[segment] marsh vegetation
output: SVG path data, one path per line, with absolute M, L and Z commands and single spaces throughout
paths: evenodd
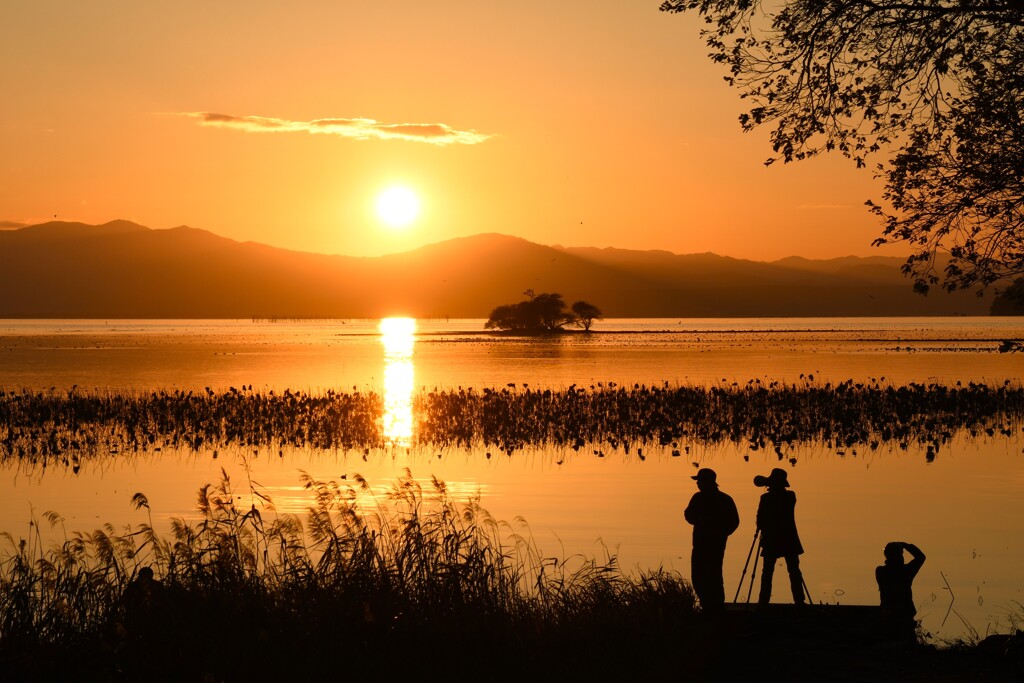
M 654 675 L 701 681 L 710 676 L 754 675 L 782 647 L 796 654 L 784 667 L 789 673 L 841 680 L 930 680 L 939 675 L 1001 681 L 1020 673 L 1020 637 L 941 648 L 844 635 L 840 630 L 815 628 L 815 619 L 786 617 L 783 639 L 773 620 L 720 622 L 702 617 L 687 579 L 660 569 L 633 576 L 622 574 L 614 560 L 546 556 L 522 530 L 492 519 L 476 500 L 457 503 L 438 479 L 425 491 L 407 471 L 380 497 L 361 476 L 345 481 L 302 480 L 315 499 L 304 519 L 275 513 L 273 503 L 251 481 L 239 489 L 228 477 L 199 489 L 197 521 L 174 520 L 169 537 L 158 536 L 151 520 L 119 531 L 109 525 L 87 534 L 74 533 L 45 548 L 40 534 L 19 541 L 4 533 L 0 556 L 0 665 L 7 680 L 307 680 L 327 676 L 469 676 L 481 680 L 512 680 L 527 676 L 555 679 L 567 676 Z M 131 501 L 144 517 L 150 511 L 147 496 L 138 492 Z M 64 520 L 49 512 L 39 523 L 59 529 Z
M 0 550 L 0 664 L 14 679 L 45 680 L 61 677 L 100 680 L 307 678 L 332 673 L 418 675 L 425 667 L 454 668 L 491 681 L 543 671 L 549 676 L 620 671 L 661 675 L 689 670 L 696 678 L 724 665 L 750 674 L 727 650 L 740 639 L 765 657 L 773 646 L 769 634 L 717 631 L 702 620 L 685 576 L 658 568 L 627 574 L 614 557 L 550 556 L 537 547 L 526 528 L 495 521 L 475 499 L 457 501 L 437 478 L 425 489 L 407 470 L 384 495 L 356 474 L 328 481 L 304 475 L 302 482 L 311 502 L 305 516 L 277 514 L 269 494 L 249 478 L 240 488 L 228 476 L 199 490 L 197 516 L 173 519 L 168 535 L 155 528 L 144 493 L 131 499 L 145 522 L 121 529 L 109 524 L 92 532 L 69 532 L 57 512 L 34 519 L 27 539 L 4 533 Z M 1019 433 L 1024 412 L 1024 390 L 1018 383 L 953 385 L 820 382 L 809 376 L 799 383 L 723 382 L 708 387 L 599 384 L 555 390 L 517 386 L 420 390 L 413 399 L 416 426 L 411 448 L 499 450 L 512 456 L 531 445 L 644 459 L 646 450 L 689 456 L 689 447 L 729 443 L 776 458 L 793 458 L 803 443 L 825 444 L 840 454 L 881 445 L 924 451 L 927 460 L 956 435 L 1001 438 Z M 382 429 L 383 398 L 373 392 L 263 392 L 244 387 L 221 391 L 0 391 L 0 458 L 17 468 L 64 468 L 76 474 L 86 458 L 128 457 L 136 453 L 299 448 L 361 454 L 390 447 Z M 810 630 L 800 667 L 856 666 L 866 676 L 904 675 L 884 646 L 865 661 L 863 643 L 824 638 Z M 996 679 L 1020 663 L 976 648 L 920 646 L 895 655 L 930 672 L 986 667 Z M 159 589 L 141 611 L 131 596 L 147 566 L 155 572 Z
M 980 383 L 888 385 L 882 379 L 866 382 L 818 383 L 811 375 L 797 384 L 774 382 L 723 383 L 709 387 L 676 385 L 622 387 L 613 384 L 538 390 L 523 386 L 421 390 L 412 397 L 414 428 L 410 446 L 433 448 L 484 446 L 511 454 L 529 445 L 577 449 L 593 444 L 595 455 L 615 450 L 642 458 L 646 446 L 670 448 L 675 456 L 688 454 L 690 447 L 732 443 L 757 451 L 774 452 L 781 461 L 796 444 L 821 443 L 840 454 L 892 443 L 905 450 L 913 443 L 932 457 L 958 432 L 977 437 L 1019 434 L 1024 416 L 1024 386 L 1013 381 L 995 385 Z M 364 452 L 389 445 L 382 428 L 384 401 L 375 392 L 263 392 L 244 387 L 200 392 L 0 391 L 0 461 L 39 466 L 62 465 L 77 469 L 82 459 L 173 448 L 198 450 L 234 446 L 257 449 L 289 447 Z
M 658 570 L 631 578 L 620 573 L 613 558 L 603 564 L 581 557 L 559 558 L 542 555 L 527 536 L 492 518 L 473 500 L 457 505 L 440 480 L 424 492 L 407 471 L 383 498 L 376 497 L 361 477 L 350 482 L 302 480 L 315 499 L 305 519 L 274 513 L 272 501 L 251 485 L 238 492 L 228 477 L 198 491 L 199 521 L 174 520 L 170 537 L 159 537 L 150 521 L 120 532 L 109 526 L 87 534 L 76 533 L 46 548 L 40 536 L 18 541 L 6 533 L 0 556 L 0 667 L 13 679 L 52 680 L 56 677 L 197 680 L 300 680 L 329 672 L 411 674 L 433 667 L 474 670 L 485 679 L 511 672 L 525 673 L 541 666 L 551 674 L 587 662 L 595 671 L 626 654 L 662 658 L 675 651 L 670 642 L 695 628 L 694 596 L 680 575 Z M 129 598 L 145 567 L 151 567 L 159 582 L 143 603 Z M 50 512 L 39 524 L 61 526 L 61 518 Z M 144 513 L 149 501 L 139 492 L 132 501 Z

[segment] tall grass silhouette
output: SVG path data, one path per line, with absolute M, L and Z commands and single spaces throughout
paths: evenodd
M 334 668 L 323 658 L 350 647 L 345 670 L 371 672 L 388 656 L 393 670 L 410 672 L 447 652 L 456 652 L 463 665 L 493 661 L 496 652 L 529 653 L 514 667 L 538 660 L 557 667 L 564 647 L 597 663 L 630 643 L 641 653 L 690 628 L 696 611 L 690 586 L 681 576 L 660 570 L 633 577 L 622 574 L 612 558 L 602 564 L 592 559 L 545 557 L 526 534 L 491 518 L 474 499 L 456 504 L 443 482 L 434 479 L 426 492 L 407 470 L 384 494 L 378 494 L 359 476 L 348 482 L 301 479 L 315 498 L 303 524 L 296 516 L 276 514 L 272 503 L 255 484 L 238 491 L 227 475 L 198 491 L 198 521 L 173 520 L 169 536 L 158 535 L 150 520 L 119 533 L 109 526 L 88 534 L 73 534 L 46 548 L 41 531 L 17 543 L 9 533 L 0 558 L 0 666 L 17 677 L 45 679 L 52 676 L 221 679 L 313 676 Z M 143 567 L 151 567 L 160 582 L 160 598 L 139 615 L 125 598 Z M 150 507 L 144 494 L 136 494 L 131 502 L 144 513 Z M 43 521 L 60 530 L 60 516 L 48 512 Z

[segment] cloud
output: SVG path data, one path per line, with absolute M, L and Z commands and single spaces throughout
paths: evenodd
M 411 123 L 389 124 L 365 118 L 341 118 L 317 119 L 310 121 L 296 121 L 256 116 L 242 116 L 205 112 L 186 112 L 179 114 L 199 121 L 199 125 L 234 129 L 249 132 L 305 132 L 313 134 L 327 134 L 362 140 L 374 139 L 424 142 L 437 145 L 462 144 L 478 144 L 494 136 L 473 131 L 458 130 L 442 123 Z

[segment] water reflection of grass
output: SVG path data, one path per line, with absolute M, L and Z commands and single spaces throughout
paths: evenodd
M 560 390 L 523 388 L 422 390 L 413 396 L 414 427 L 410 445 L 437 447 L 482 445 L 512 452 L 531 444 L 579 448 L 589 443 L 630 452 L 651 444 L 675 449 L 732 442 L 756 450 L 774 450 L 780 459 L 793 444 L 816 442 L 838 450 L 857 447 L 874 449 L 883 443 L 926 446 L 930 458 L 959 431 L 982 437 L 1008 437 L 1020 432 L 1024 411 L 1024 389 L 1019 382 L 890 386 L 881 382 L 822 384 L 809 378 L 799 384 L 749 382 L 709 386 L 617 386 L 613 384 Z M 256 448 L 294 447 L 364 451 L 386 445 L 382 397 L 372 392 L 259 392 L 244 388 L 220 392 L 30 392 L 0 392 L 0 460 L 44 465 L 62 463 L 76 469 L 82 457 L 176 448 L 211 449 L 229 445 Z

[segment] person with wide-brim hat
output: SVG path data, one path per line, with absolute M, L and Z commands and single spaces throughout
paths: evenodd
M 762 487 L 780 486 L 784 488 L 789 488 L 788 475 L 786 471 L 780 468 L 774 468 L 768 476 L 758 475 L 754 477 L 754 482 L 755 486 Z
M 718 488 L 716 471 L 703 467 L 691 478 L 697 482 L 698 491 L 692 497 L 684 513 L 685 520 L 693 526 L 693 543 L 691 557 L 691 583 L 700 603 L 702 612 L 709 615 L 720 613 L 724 608 L 725 597 L 723 573 L 723 562 L 727 539 L 739 526 L 739 516 L 733 499 Z
M 761 555 L 763 559 L 759 604 L 766 604 L 770 602 L 774 569 L 779 558 L 785 558 L 794 602 L 802 605 L 805 601 L 805 586 L 800 568 L 799 557 L 804 551 L 795 525 L 795 511 L 796 497 L 794 492 L 790 492 L 787 471 L 775 467 L 768 476 L 755 475 L 754 484 L 759 487 L 767 487 L 767 491 L 760 498 L 756 519 L 761 541 Z

